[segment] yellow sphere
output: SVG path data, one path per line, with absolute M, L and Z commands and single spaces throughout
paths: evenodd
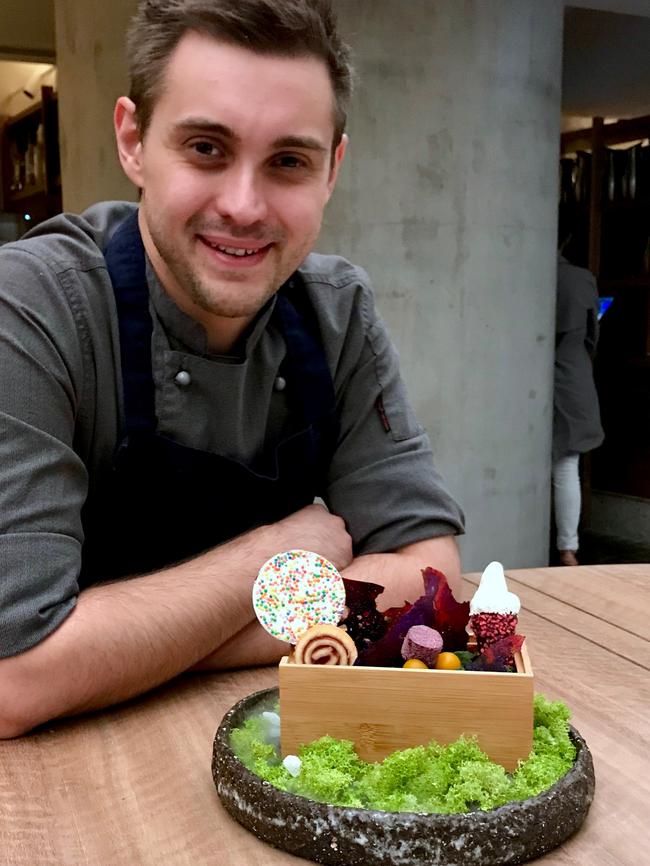
M 455 653 L 451 652 L 441 652 L 438 656 L 436 661 L 435 668 L 440 670 L 457 670 L 461 668 L 461 661 Z
M 428 669 L 428 666 L 422 661 L 416 658 L 412 658 L 405 661 L 402 668 L 423 669 Z

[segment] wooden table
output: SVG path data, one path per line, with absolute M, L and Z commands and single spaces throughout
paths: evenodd
M 276 670 L 267 669 L 189 676 L 121 707 L 83 718 L 58 722 L 22 739 L 0 743 L 0 866 L 150 866 L 270 866 L 308 862 L 268 847 L 231 820 L 221 807 L 210 775 L 211 746 L 216 729 L 225 711 L 245 694 L 277 684 Z M 568 866 L 638 866 L 649 859 L 648 804 L 650 800 L 650 565 L 604 566 L 509 571 L 509 586 L 523 600 L 519 631 L 529 637 L 537 689 L 551 698 L 564 700 L 573 710 L 573 721 L 589 743 L 596 767 L 596 796 L 585 825 L 573 839 L 538 862 Z M 467 598 L 478 577 L 468 574 Z

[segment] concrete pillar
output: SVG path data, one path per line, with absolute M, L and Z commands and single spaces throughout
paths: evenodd
M 65 210 L 78 212 L 96 201 L 111 199 L 135 200 L 138 193 L 124 175 L 117 159 L 112 123 L 113 108 L 117 97 L 125 93 L 128 81 L 124 48 L 124 32 L 137 0 L 56 0 L 56 41 L 58 72 L 59 110 L 63 204 Z
M 353 46 L 360 79 L 351 116 L 349 160 L 329 209 L 318 249 L 337 252 L 367 267 L 375 283 L 379 305 L 401 353 L 403 369 L 418 415 L 431 437 L 437 462 L 467 513 L 467 534 L 462 543 L 464 569 L 479 569 L 495 557 L 511 568 L 546 564 L 548 555 L 557 192 L 563 2 L 557 0 L 336 0 L 342 29 Z

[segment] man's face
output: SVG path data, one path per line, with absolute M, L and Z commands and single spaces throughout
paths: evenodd
M 310 252 L 320 229 L 324 207 L 332 191 L 345 143 L 338 146 L 332 166 L 333 92 L 326 65 L 316 57 L 290 58 L 256 54 L 192 32 L 185 35 L 169 60 L 161 92 L 142 142 L 135 149 L 135 170 L 127 173 L 143 189 L 140 212 L 141 228 L 146 249 L 165 289 L 184 310 L 211 328 L 220 318 L 241 320 L 243 328 Z

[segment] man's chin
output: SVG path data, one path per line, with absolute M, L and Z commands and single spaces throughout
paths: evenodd
M 252 293 L 247 290 L 245 300 L 241 296 L 229 297 L 232 292 L 225 292 L 216 288 L 212 290 L 208 288 L 194 297 L 194 301 L 205 311 L 215 316 L 232 319 L 246 318 L 251 319 L 266 305 L 277 289 L 269 288 Z

